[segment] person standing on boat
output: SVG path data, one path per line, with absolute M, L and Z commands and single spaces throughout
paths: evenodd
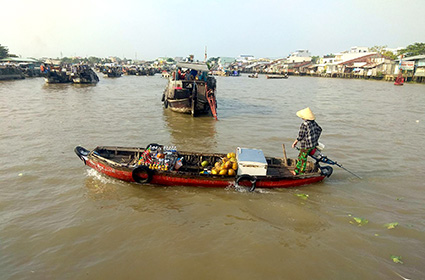
M 292 147 L 293 149 L 300 141 L 300 149 L 296 166 L 295 170 L 291 172 L 295 175 L 303 174 L 305 170 L 308 156 L 318 144 L 318 141 L 322 131 L 322 129 L 315 121 L 315 116 L 309 107 L 301 110 L 296 113 L 297 116 L 303 119 L 303 123 L 301 124 L 297 139 L 293 142 Z

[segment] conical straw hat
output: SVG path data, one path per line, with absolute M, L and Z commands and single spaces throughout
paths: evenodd
M 315 116 L 309 107 L 306 108 L 301 110 L 299 110 L 296 114 L 297 116 L 303 119 L 308 120 L 315 120 Z

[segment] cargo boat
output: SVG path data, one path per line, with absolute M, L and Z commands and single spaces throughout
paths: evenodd
M 71 77 L 73 83 L 78 84 L 96 84 L 99 82 L 99 78 L 95 72 L 87 65 L 74 65 L 72 70 Z
M 212 76 L 208 75 L 209 70 L 207 65 L 204 63 L 178 62 L 176 71 L 172 73 L 169 78 L 168 83 L 163 93 L 162 100 L 164 108 L 168 108 L 176 112 L 190 114 L 194 116 L 202 114 L 211 114 L 217 120 L 217 115 L 216 110 L 217 106 L 215 93 L 216 87 L 216 79 Z
M 201 163 L 205 162 L 214 163 L 226 157 L 226 154 L 214 153 L 202 153 L 165 150 L 165 164 L 159 167 L 152 162 L 147 165 L 145 160 L 141 165 L 142 159 L 146 159 L 145 154 L 156 159 L 155 154 L 165 146 L 150 144 L 146 148 L 132 147 L 122 147 L 100 146 L 90 151 L 78 145 L 75 149 L 75 153 L 86 165 L 108 176 L 128 182 L 168 186 L 184 186 L 224 188 L 235 186 L 249 187 L 251 191 L 257 188 L 283 188 L 296 187 L 319 182 L 332 174 L 333 169 L 329 166 L 321 167 L 318 162 L 307 162 L 306 174 L 294 175 L 290 172 L 295 168 L 296 160 L 286 158 L 285 151 L 283 158 L 271 157 L 265 157 L 261 150 L 240 148 L 236 148 L 237 173 L 232 176 L 220 175 L 213 175 L 208 171 L 208 167 Z

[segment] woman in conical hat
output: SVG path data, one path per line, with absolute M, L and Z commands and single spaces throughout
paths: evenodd
M 321 127 L 315 121 L 316 117 L 309 107 L 300 110 L 295 114 L 303 120 L 299 130 L 298 136 L 292 145 L 293 149 L 300 142 L 300 150 L 295 170 L 291 172 L 295 175 L 303 174 L 305 170 L 308 156 L 313 149 L 318 145 L 318 141 L 322 131 Z
M 311 120 L 311 121 L 315 120 L 315 116 L 309 107 L 306 108 L 301 110 L 299 110 L 296 114 L 297 116 L 305 120 Z

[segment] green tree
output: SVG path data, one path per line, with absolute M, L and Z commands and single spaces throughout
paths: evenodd
M 375 45 L 377 46 L 370 47 L 369 50 L 371 52 L 377 52 L 383 54 L 384 51 L 385 53 L 387 46 L 385 46 L 387 45 L 381 46 Z
M 404 49 L 398 51 L 399 54 L 403 54 L 407 57 L 419 55 L 424 55 L 425 53 L 425 43 L 415 43 L 411 45 L 409 45 Z
M 88 58 L 88 62 L 91 64 L 101 63 L 101 58 L 91 56 L 91 57 Z
M 370 48 L 369 49 L 370 52 L 377 52 L 393 60 L 397 58 L 397 55 L 392 52 L 388 50 L 386 45 L 382 46 L 374 46 Z
M 0 43 L 0 59 L 4 58 L 9 56 L 8 50 L 9 51 L 7 47 L 3 46 Z
M 393 60 L 397 59 L 397 55 L 390 51 L 386 50 L 381 54 Z
M 310 61 L 314 64 L 317 64 L 320 59 L 320 57 L 318 56 L 312 56 L 312 60 Z

